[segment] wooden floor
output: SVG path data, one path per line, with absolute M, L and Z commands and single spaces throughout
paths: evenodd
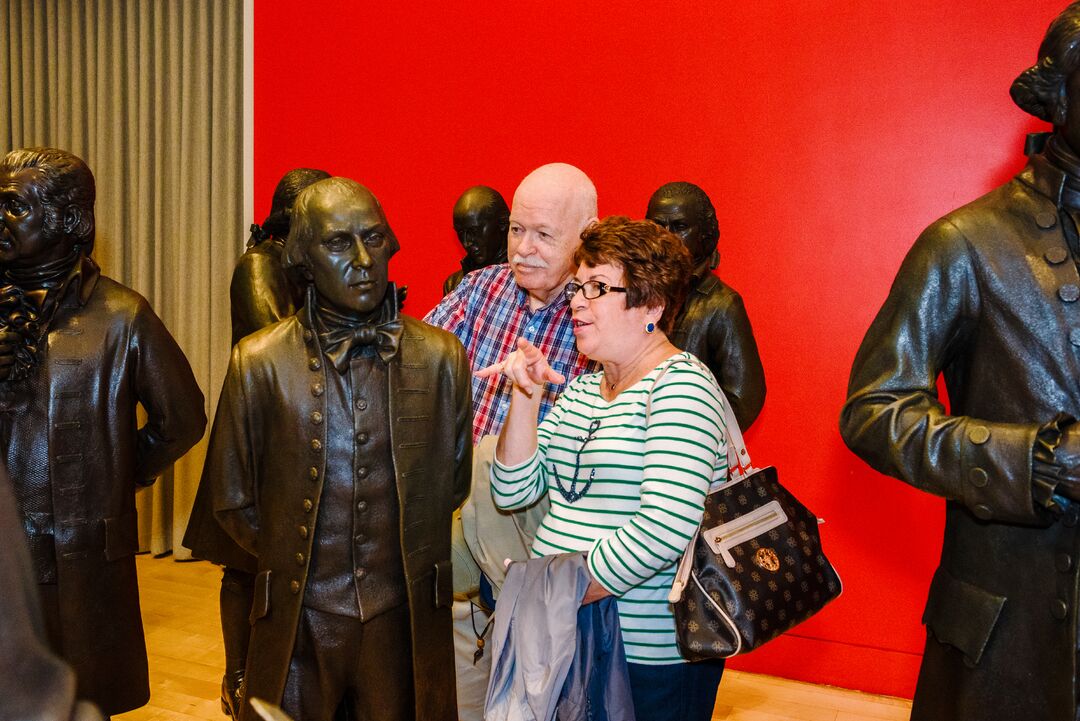
M 150 705 L 114 718 L 118 721 L 220 721 L 225 718 L 221 713 L 218 697 L 223 659 L 217 603 L 220 569 L 205 562 L 177 563 L 170 558 L 156 559 L 146 555 L 138 557 L 142 610 L 150 659 L 151 695 Z M 713 717 L 717 721 L 899 721 L 908 719 L 911 702 L 729 670 L 724 676 Z

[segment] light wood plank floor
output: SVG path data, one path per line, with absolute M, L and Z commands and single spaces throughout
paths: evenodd
M 155 559 L 145 555 L 138 557 L 143 619 L 148 643 L 151 681 L 151 704 L 130 713 L 115 717 L 116 721 L 223 721 L 218 698 L 223 658 L 217 602 L 221 570 L 205 562 L 178 563 L 169 558 Z M 909 701 L 729 670 L 723 677 L 713 721 L 901 721 L 909 718 Z

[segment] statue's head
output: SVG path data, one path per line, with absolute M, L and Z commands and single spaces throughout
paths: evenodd
M 323 170 L 307 168 L 296 168 L 286 173 L 279 181 L 274 191 L 270 213 L 262 223 L 262 229 L 270 235 L 283 239 L 287 237 L 290 229 L 290 219 L 293 205 L 300 192 L 313 183 L 331 177 L 329 173 Z
M 313 183 L 299 194 L 293 207 L 292 222 L 282 261 L 286 267 L 299 266 L 303 275 L 313 286 L 320 301 L 345 316 L 367 316 L 379 308 L 387 289 L 389 260 L 399 248 L 399 244 L 387 221 L 379 202 L 369 190 L 352 179 L 334 177 Z
M 453 208 L 453 226 L 458 239 L 466 253 L 469 262 L 475 269 L 505 261 L 510 210 L 503 198 L 495 189 L 483 185 L 470 188 L 459 197 Z
M 707 263 L 715 268 L 716 262 L 714 257 L 719 237 L 719 230 L 715 210 L 709 198 L 701 188 L 689 182 L 670 182 L 656 190 L 649 200 L 646 218 L 675 234 L 691 253 L 696 269 Z
M 50 148 L 27 148 L 8 152 L 0 162 L 0 266 L 12 268 L 32 268 L 65 258 L 77 248 L 88 255 L 92 252 L 95 234 L 94 206 L 95 200 L 95 181 L 92 173 L 84 161 L 67 151 Z
M 1050 25 L 1039 48 L 1037 63 L 1020 74 L 1013 83 L 1010 92 L 1013 99 L 1021 109 L 1052 124 L 1074 152 L 1080 154 L 1080 72 L 1080 11 L 1080 1 L 1069 5 Z

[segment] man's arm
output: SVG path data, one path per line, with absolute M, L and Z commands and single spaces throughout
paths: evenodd
M 718 316 L 710 321 L 711 329 L 709 341 L 710 358 L 702 359 L 713 372 L 732 408 L 741 429 L 747 429 L 757 418 L 764 404 L 766 392 L 765 375 L 749 319 L 742 298 L 732 290 Z
M 149 484 L 196 443 L 202 437 L 206 424 L 203 394 L 199 388 L 186 357 L 162 322 L 143 300 L 133 318 L 128 350 L 132 355 L 137 399 L 147 412 L 147 422 L 138 432 L 136 471 L 136 481 L 141 484 Z
M 849 397 L 841 413 L 840 430 L 847 446 L 877 470 L 929 492 L 963 504 L 982 520 L 1045 524 L 1048 519 L 1038 511 L 1032 496 L 1032 451 L 1040 425 L 991 422 L 970 417 L 947 415 L 937 395 L 937 378 L 949 360 L 965 352 L 978 322 L 980 300 L 972 261 L 960 230 L 947 221 L 938 221 L 920 236 L 904 261 L 886 301 L 868 331 L 854 361 L 849 384 Z
M 466 323 L 466 313 L 477 273 L 468 276 L 451 292 L 447 295 L 423 318 L 424 322 L 443 329 L 455 335 L 464 344 L 468 343 Z
M 256 542 L 259 527 L 256 500 L 256 487 L 255 449 L 251 447 L 256 435 L 252 431 L 248 399 L 245 390 L 244 372 L 239 347 L 234 347 L 210 436 L 201 484 L 208 484 L 211 494 L 214 516 L 225 531 L 245 550 L 253 555 L 257 555 Z
M 455 412 L 455 467 L 453 497 L 453 508 L 458 508 L 469 495 L 472 477 L 472 433 L 473 417 L 471 393 L 471 374 L 468 359 L 460 343 L 454 343 L 454 358 L 453 363 L 456 405 Z

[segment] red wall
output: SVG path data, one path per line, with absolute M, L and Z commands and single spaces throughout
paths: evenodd
M 404 248 L 392 264 L 392 277 L 411 286 L 406 311 L 421 316 L 438 301 L 442 281 L 461 256 L 449 222 L 459 192 L 478 182 L 495 186 L 509 201 L 520 177 L 543 162 L 569 161 L 590 174 L 599 190 L 601 214 L 643 215 L 650 192 L 664 182 L 683 179 L 702 185 L 716 204 L 721 226 L 721 275 L 745 296 L 770 385 L 765 410 L 747 438 L 755 458 L 778 465 L 783 479 L 828 523 L 823 528 L 826 548 L 845 581 L 845 594 L 819 617 L 730 666 L 883 693 L 911 695 L 924 636 L 919 619 L 940 544 L 943 503 L 869 470 L 843 447 L 836 428 L 851 359 L 903 256 L 919 231 L 937 217 L 1001 182 L 1021 167 L 1023 136 L 1041 126 L 1013 106 L 1006 91 L 1015 75 L 1034 61 L 1039 39 L 1064 2 L 1005 0 L 900 0 L 896 3 L 837 0 L 722 2 L 571 1 L 450 3 L 328 2 L 305 4 L 259 0 L 255 8 L 255 217 L 264 218 L 275 181 L 290 167 L 310 165 L 361 180 L 380 198 Z

